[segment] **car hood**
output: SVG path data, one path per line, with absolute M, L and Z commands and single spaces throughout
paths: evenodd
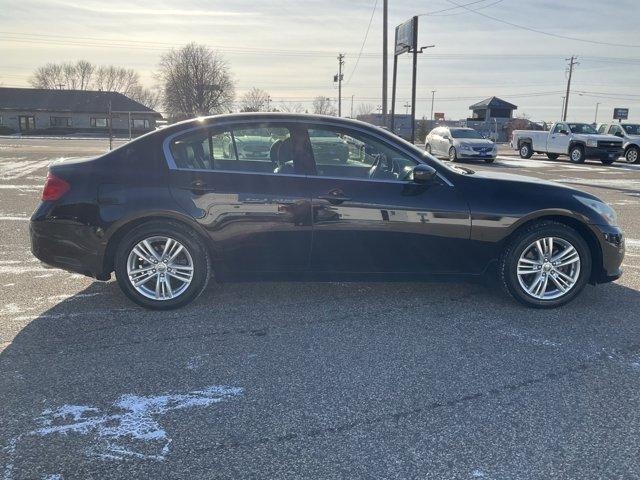
M 455 141 L 458 145 L 462 146 L 477 147 L 493 147 L 494 142 L 488 139 L 456 139 Z
M 571 194 L 579 194 L 580 196 L 587 197 L 600 201 L 602 200 L 591 194 L 564 184 L 538 178 L 521 175 L 489 171 L 485 171 L 479 172 L 477 171 L 468 177 L 475 178 L 479 178 L 483 179 L 507 182 L 511 184 L 518 183 L 537 187 L 559 189 Z
M 620 142 L 623 140 L 622 139 L 616 136 L 607 134 L 574 134 L 574 138 L 582 137 L 586 138 L 599 140 L 614 141 Z

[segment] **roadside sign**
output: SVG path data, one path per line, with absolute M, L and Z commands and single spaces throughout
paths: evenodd
M 441 112 L 435 112 L 434 115 L 434 119 L 438 121 L 444 120 L 445 118 L 445 113 Z
M 412 49 L 416 49 L 417 35 L 416 36 L 417 29 L 418 17 L 413 17 L 413 18 L 396 27 L 395 34 L 395 55 L 399 55 L 407 52 Z
M 619 120 L 626 120 L 628 119 L 629 109 L 627 108 L 614 108 L 613 118 Z

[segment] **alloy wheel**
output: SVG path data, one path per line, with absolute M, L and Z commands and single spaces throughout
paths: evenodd
M 580 275 L 581 261 L 579 253 L 573 245 L 565 239 L 556 237 L 547 237 L 536 240 L 523 250 L 517 264 L 517 277 L 520 285 L 528 295 L 540 300 L 554 300 L 567 294 L 577 283 Z
M 639 155 L 638 153 L 638 149 L 634 148 L 631 148 L 627 153 L 626 158 L 628 163 L 634 163 L 638 162 Z
M 171 300 L 181 295 L 187 290 L 193 279 L 194 271 L 194 266 L 191 254 L 185 246 L 173 238 L 162 236 L 154 236 L 145 239 L 136 244 L 131 250 L 127 259 L 127 273 L 129 281 L 136 291 L 147 298 L 155 300 Z

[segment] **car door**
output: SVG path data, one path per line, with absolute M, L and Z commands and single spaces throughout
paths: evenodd
M 210 126 L 172 135 L 165 140 L 164 150 L 170 165 L 169 178 L 171 192 L 179 205 L 196 219 L 207 231 L 221 269 L 231 273 L 251 272 L 302 271 L 308 268 L 312 231 L 310 198 L 305 184 L 304 155 L 310 163 L 311 155 L 305 150 L 306 132 L 301 136 L 299 128 L 288 124 L 263 122 L 257 123 L 244 122 Z
M 327 124 L 309 124 L 309 139 L 312 146 L 318 137 L 327 131 L 338 133 L 350 147 L 347 161 L 323 158 L 315 160 L 315 175 L 309 176 L 309 187 L 312 198 L 313 220 L 313 237 L 311 257 L 311 269 L 316 272 L 459 273 L 465 271 L 464 253 L 468 245 L 471 225 L 468 205 L 452 184 L 442 177 L 437 177 L 431 184 L 418 184 L 411 181 L 413 169 L 419 162 L 414 155 L 388 138 L 364 128 Z
M 567 154 L 569 146 L 570 141 L 569 128 L 567 124 L 563 123 L 557 123 L 554 127 L 548 138 L 547 150 L 551 153 L 563 154 Z M 568 132 L 566 133 L 560 133 L 562 132 Z

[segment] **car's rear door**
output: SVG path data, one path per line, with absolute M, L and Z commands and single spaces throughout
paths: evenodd
M 413 167 L 419 162 L 413 157 L 367 129 L 321 124 L 308 124 L 311 145 L 315 138 L 327 131 L 338 133 L 350 147 L 348 161 L 316 159 L 316 174 L 309 177 L 309 187 L 312 198 L 314 230 L 311 259 L 312 270 L 319 272 L 383 272 L 460 273 L 465 271 L 464 253 L 467 248 L 471 225 L 469 211 L 466 201 L 446 179 L 439 177 L 429 185 L 419 185 L 410 180 Z
M 276 122 L 248 122 L 238 123 L 215 124 L 172 135 L 165 140 L 164 149 L 170 168 L 169 176 L 171 192 L 177 202 L 205 228 L 215 251 L 218 267 L 230 273 L 300 271 L 308 269 L 312 234 L 310 198 L 305 184 L 306 178 L 302 170 L 303 156 L 308 155 L 306 137 L 301 135 L 294 125 Z

